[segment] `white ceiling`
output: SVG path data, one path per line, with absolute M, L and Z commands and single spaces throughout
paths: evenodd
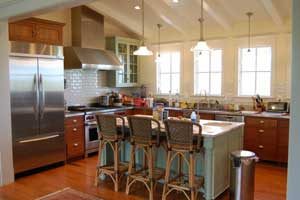
M 204 0 L 204 7 L 205 27 L 218 29 L 226 31 L 230 31 L 235 24 L 247 22 L 246 12 L 254 12 L 253 21 L 269 21 L 277 26 L 282 26 L 290 19 L 291 13 L 291 0 Z M 200 4 L 201 0 L 179 0 L 179 3 L 175 3 L 171 0 L 145 0 L 145 11 L 146 37 L 153 38 L 155 34 L 157 34 L 156 24 L 163 24 L 164 29 L 168 29 L 179 35 L 183 35 L 193 33 L 198 31 L 198 19 L 200 15 Z M 134 5 L 141 4 L 141 0 L 97 0 L 92 3 L 88 4 L 89 7 L 115 20 L 124 25 L 129 29 L 137 34 L 141 34 L 141 10 L 135 10 Z
M 9 6 L 10 5 L 15 4 L 21 1 L 22 0 L 0 0 L 0 8 L 3 7 Z

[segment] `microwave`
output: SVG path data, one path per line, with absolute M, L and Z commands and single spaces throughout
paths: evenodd
M 269 112 L 285 113 L 288 113 L 289 111 L 289 103 L 287 102 L 268 102 L 267 105 L 266 111 Z

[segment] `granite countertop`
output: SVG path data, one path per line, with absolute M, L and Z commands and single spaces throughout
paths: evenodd
M 255 111 L 231 111 L 213 110 L 196 110 L 200 113 L 206 113 L 213 114 L 226 115 L 243 116 L 263 117 L 270 118 L 271 118 L 290 119 L 290 115 L 285 113 L 277 113 L 265 112 L 259 113 Z M 165 109 L 172 110 L 179 110 L 177 111 L 186 110 L 194 110 L 192 109 L 186 109 L 170 107 L 166 107 Z
M 212 110 L 196 110 L 200 113 L 205 113 L 219 115 L 226 115 L 243 116 L 262 117 L 270 118 L 285 119 L 290 119 L 290 115 L 288 115 L 285 113 L 275 113 L 265 112 L 259 113 L 255 111 L 230 111 Z M 151 109 L 153 108 L 139 107 L 129 106 L 126 106 L 118 108 L 113 108 L 95 111 L 87 112 L 86 114 L 104 113 L 111 112 L 125 111 L 125 110 L 137 108 L 142 109 L 140 108 L 147 109 Z M 65 112 L 65 117 L 69 117 L 80 116 L 84 115 L 86 113 L 82 112 L 68 111 L 69 112 Z M 165 109 L 172 110 L 185 111 L 183 110 L 189 111 L 194 109 L 186 109 L 171 107 L 165 107 Z
M 211 120 L 200 120 L 200 124 L 202 127 L 202 134 L 204 138 L 209 138 L 218 136 L 224 134 L 228 133 L 236 129 L 244 126 L 244 123 L 236 122 L 227 122 Z
M 201 125 L 202 129 L 202 136 L 205 138 L 213 138 L 221 135 L 226 134 L 234 130 L 245 127 L 243 126 L 246 124 L 242 122 L 228 122 L 212 120 L 200 120 L 199 124 Z M 161 120 L 160 123 L 160 130 L 161 132 L 165 132 L 165 126 L 163 122 Z M 198 127 L 194 126 L 193 129 L 194 134 L 196 135 L 199 133 L 198 129 L 199 131 Z M 124 117 L 125 121 L 125 126 L 129 127 L 127 117 Z M 145 117 L 146 116 L 150 118 L 152 118 L 152 116 L 148 115 L 135 115 L 137 116 L 141 116 Z M 117 121 L 118 125 L 122 125 L 122 122 L 119 118 Z M 153 127 L 157 127 L 157 123 L 153 123 Z
M 82 112 L 74 111 L 66 111 L 65 114 L 65 118 L 71 117 L 82 116 L 86 113 Z
M 134 107 L 132 106 L 123 106 L 123 107 L 107 108 L 107 109 L 92 111 L 86 112 L 86 114 L 92 114 L 103 113 L 116 112 L 120 112 L 122 111 L 134 109 Z

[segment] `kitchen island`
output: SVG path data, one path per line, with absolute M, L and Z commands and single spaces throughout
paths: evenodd
M 204 188 L 201 188 L 206 200 L 211 200 L 216 198 L 228 188 L 230 183 L 230 152 L 237 150 L 241 150 L 243 147 L 243 137 L 244 123 L 230 122 L 224 122 L 212 120 L 201 120 L 200 123 L 202 127 L 202 132 L 204 143 L 204 151 L 203 151 L 197 155 L 196 170 L 197 175 L 203 176 L 205 180 Z M 157 159 L 156 165 L 160 168 L 165 168 L 166 164 L 166 155 L 165 150 L 161 147 L 158 148 Z M 129 149 L 129 143 L 127 142 L 123 150 L 121 157 L 122 160 L 128 162 L 130 158 Z M 137 157 L 137 164 L 141 164 L 143 160 L 143 156 L 140 152 Z M 163 123 L 161 125 L 161 133 L 165 132 Z M 174 162 L 172 169 L 177 169 L 176 162 Z M 111 157 L 106 150 L 106 158 Z M 125 126 L 129 126 L 126 119 Z M 186 173 L 187 169 L 183 168 Z

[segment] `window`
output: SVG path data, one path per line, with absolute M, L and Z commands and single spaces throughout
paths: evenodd
M 203 94 L 203 92 L 209 95 L 221 96 L 222 86 L 222 50 L 220 49 L 214 49 L 216 50 L 206 51 L 202 51 L 201 54 L 199 52 L 195 52 L 194 55 L 194 70 L 195 74 L 194 79 L 194 91 L 195 95 Z
M 255 48 L 251 48 L 249 53 L 247 48 L 240 48 L 239 51 L 239 88 L 238 92 L 239 96 L 250 96 L 258 94 L 262 96 L 271 96 L 271 81 L 272 59 L 272 47 L 259 47 Z
M 166 53 L 161 53 L 161 57 L 160 62 L 157 63 L 157 90 L 159 94 L 167 94 L 172 93 L 170 94 L 175 94 L 180 92 L 180 52 L 164 52 Z

